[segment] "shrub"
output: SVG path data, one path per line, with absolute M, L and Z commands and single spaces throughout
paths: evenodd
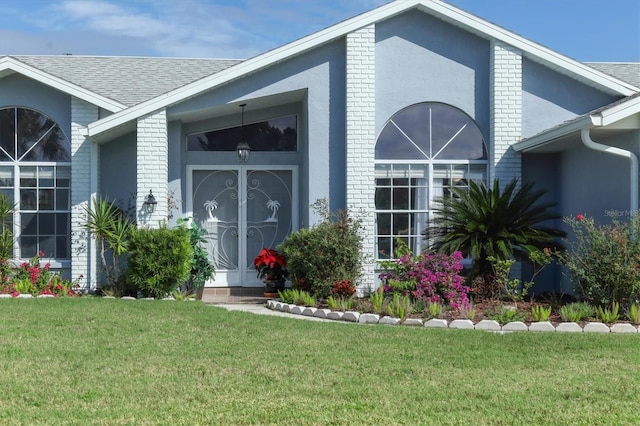
M 428 317 L 429 319 L 434 318 L 440 318 L 444 308 L 442 304 L 435 302 L 431 302 L 428 306 Z
M 575 240 L 570 244 L 566 253 L 560 257 L 561 263 L 567 267 L 576 292 L 593 305 L 606 306 L 616 302 L 625 305 L 640 297 L 640 238 L 637 238 L 640 224 L 640 216 L 636 215 L 625 223 L 615 221 L 610 225 L 596 225 L 592 219 L 579 215 L 575 218 L 565 218 L 575 235 Z
M 331 292 L 332 295 L 340 297 L 347 298 L 351 297 L 356 291 L 355 286 L 348 280 L 344 280 L 336 282 L 332 285 Z
M 471 180 L 468 188 L 453 188 L 454 197 L 445 197 L 440 208 L 435 209 L 434 219 L 430 223 L 425 235 L 433 249 L 441 253 L 450 253 L 460 251 L 466 256 L 473 258 L 474 262 L 470 275 L 472 281 L 478 277 L 476 289 L 478 298 L 484 298 L 491 295 L 484 294 L 484 289 L 491 293 L 492 269 L 488 257 L 492 256 L 500 260 L 526 258 L 530 247 L 535 247 L 541 250 L 546 247 L 561 248 L 556 243 L 556 238 L 565 236 L 564 232 L 545 225 L 558 217 L 549 210 L 555 205 L 543 201 L 544 191 L 534 189 L 534 183 L 519 183 L 514 179 L 502 187 L 497 179 L 490 188 Z
M 522 281 L 518 278 L 510 279 L 510 273 L 512 266 L 516 263 L 515 259 L 500 259 L 490 255 L 487 259 L 491 264 L 493 271 L 493 277 L 492 294 L 484 294 L 490 298 L 501 296 L 505 297 L 515 303 L 524 300 L 528 293 L 528 290 L 533 286 L 535 277 L 553 260 L 552 253 L 548 247 L 542 250 L 532 247 L 527 250 L 528 254 L 527 258 L 533 267 L 532 275 L 529 281 Z
M 550 317 L 552 308 L 550 307 L 552 306 L 545 307 L 541 305 L 536 305 L 531 308 L 532 317 L 534 321 L 538 322 L 543 321 L 548 321 Z
M 593 316 L 594 312 L 594 308 L 590 304 L 583 302 L 577 302 L 568 304 L 561 307 L 559 312 L 561 317 L 563 321 L 567 321 L 576 322 L 589 319 Z
M 519 312 L 517 309 L 513 309 L 506 307 L 502 306 L 495 312 L 490 312 L 487 316 L 502 325 L 506 324 L 510 322 L 519 321 L 525 321 L 525 315 L 523 312 Z
M 597 309 L 598 315 L 602 322 L 610 324 L 616 322 L 619 318 L 619 303 L 614 303 L 611 309 L 605 308 L 599 306 Z
M 283 290 L 278 290 L 279 298 L 280 301 L 287 304 L 293 304 L 296 298 L 296 289 L 285 289 Z
M 48 263 L 41 265 L 41 256 L 44 254 L 41 252 L 32 258 L 28 262 L 24 262 L 17 268 L 11 268 L 6 260 L 0 261 L 0 270 L 2 274 L 2 282 L 4 283 L 0 289 L 0 293 L 8 293 L 16 296 L 20 294 L 44 295 L 63 296 L 77 296 L 76 290 L 79 286 L 78 282 L 72 282 L 65 280 L 57 273 L 50 271 L 50 264 Z
M 340 281 L 348 280 L 354 284 L 359 276 L 363 262 L 361 228 L 361 220 L 353 217 L 347 210 L 341 210 L 335 213 L 329 211 L 327 200 L 319 200 L 314 205 L 315 209 L 322 215 L 323 219 L 320 223 L 309 229 L 305 228 L 292 232 L 278 248 L 285 253 L 288 263 L 288 268 L 296 285 L 301 284 L 317 297 L 326 297 L 330 295 L 332 284 Z
M 381 287 L 369 294 L 369 300 L 371 304 L 372 312 L 376 314 L 383 314 L 383 307 L 385 298 L 384 293 L 384 289 Z
M 352 309 L 354 304 L 353 299 L 340 297 L 329 296 L 327 299 L 327 304 L 329 309 L 333 310 L 346 312 Z
M 412 296 L 417 299 L 421 299 L 426 303 L 446 303 L 454 310 L 468 307 L 469 303 L 468 294 L 470 288 L 464 285 L 464 279 L 460 274 L 463 268 L 461 263 L 462 257 L 461 252 L 455 252 L 451 255 L 432 253 L 425 253 L 415 256 L 407 249 L 402 257 L 396 261 L 387 261 L 381 262 L 381 266 L 386 270 L 378 276 L 385 282 L 384 291 L 394 293 L 398 292 L 403 293 L 410 291 Z
M 215 267 L 209 260 L 208 255 L 202 244 L 207 242 L 204 238 L 206 231 L 198 226 L 193 220 L 189 226 L 187 226 L 189 219 L 182 218 L 177 221 L 178 225 L 185 228 L 189 237 L 189 241 L 193 252 L 193 256 L 190 262 L 190 273 L 187 282 L 187 291 L 190 292 L 194 289 L 202 288 L 207 280 L 213 276 L 215 272 Z
M 388 314 L 392 317 L 397 318 L 404 320 L 411 311 L 411 303 L 410 299 L 408 295 L 401 295 L 395 292 L 392 297 L 387 306 L 387 310 Z
M 628 313 L 628 317 L 631 322 L 636 325 L 640 325 L 640 304 L 636 303 L 632 303 L 629 308 Z
M 129 268 L 128 272 L 130 281 L 148 294 L 155 297 L 163 297 L 169 294 L 188 278 L 191 270 L 191 262 L 193 254 L 188 233 L 186 229 L 182 227 L 170 229 L 164 226 L 157 229 L 136 229 L 131 232 L 129 248 L 130 248 Z

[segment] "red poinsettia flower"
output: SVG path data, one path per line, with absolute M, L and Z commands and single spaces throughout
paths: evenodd
M 288 276 L 286 257 L 281 253 L 273 249 L 263 248 L 254 260 L 254 267 L 258 273 L 258 278 L 276 280 L 286 279 Z

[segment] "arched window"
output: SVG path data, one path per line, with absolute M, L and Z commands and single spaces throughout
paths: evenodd
M 398 112 L 386 123 L 378 137 L 375 149 L 376 254 L 377 259 L 395 259 L 395 239 L 400 237 L 416 254 L 426 248 L 422 233 L 427 227 L 433 210 L 443 197 L 452 196 L 451 188 L 467 188 L 470 180 L 487 183 L 487 152 L 483 137 L 478 127 L 470 117 L 460 110 L 446 104 L 429 102 L 412 105 Z
M 14 251 L 16 257 L 23 259 L 30 258 L 41 252 L 45 258 L 70 259 L 70 207 L 71 155 L 70 142 L 58 124 L 42 113 L 27 108 L 11 107 L 0 109 L 0 192 L 4 193 L 15 206 L 13 218 L 13 229 L 18 245 Z

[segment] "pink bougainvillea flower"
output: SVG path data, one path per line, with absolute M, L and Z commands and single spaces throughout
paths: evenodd
M 582 214 L 578 214 L 576 217 L 576 218 L 578 221 L 582 221 L 584 220 L 584 216 Z

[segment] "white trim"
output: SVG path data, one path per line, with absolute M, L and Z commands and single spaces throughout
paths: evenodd
M 344 21 L 320 31 L 252 58 L 212 75 L 97 121 L 88 126 L 89 136 L 94 137 L 148 114 L 175 104 L 232 81 L 330 42 L 356 30 L 387 19 L 409 10 L 415 8 L 473 32 L 487 39 L 495 38 L 521 50 L 536 60 L 556 70 L 579 78 L 611 93 L 629 96 L 640 90 L 629 84 L 592 68 L 515 34 L 507 30 L 438 0 L 397 0 Z
M 597 126 L 607 126 L 629 117 L 632 115 L 640 113 L 640 96 L 636 96 L 626 101 L 608 108 L 607 108 L 600 112 L 590 116 L 593 124 Z
M 554 128 L 518 142 L 512 145 L 513 149 L 518 152 L 524 152 L 531 151 L 549 144 L 560 138 L 581 132 L 581 130 L 589 126 L 606 127 L 628 118 L 636 114 L 640 114 L 640 96 L 636 96 L 631 98 L 596 113 L 588 114 L 578 118 L 565 125 Z
M 11 71 L 21 74 L 27 77 L 83 100 L 97 106 L 116 113 L 125 109 L 125 105 L 100 95 L 38 69 L 22 62 L 11 57 L 0 57 L 0 79 L 5 73 L 2 72 Z

